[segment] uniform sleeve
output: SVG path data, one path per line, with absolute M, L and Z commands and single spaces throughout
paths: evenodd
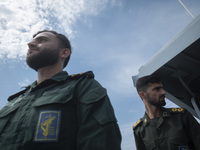
M 200 125 L 194 117 L 188 112 L 186 112 L 186 113 L 183 119 L 184 119 L 184 121 L 186 125 L 186 129 L 191 140 L 191 141 L 193 144 L 195 148 L 195 150 L 200 150 Z
M 140 137 L 138 133 L 134 130 L 135 146 L 136 145 L 137 150 L 146 150 L 145 146 Z
M 78 108 L 77 106 L 79 128 L 77 144 L 77 150 L 121 150 L 121 135 L 117 122 L 114 112 L 113 108 L 107 95 L 106 91 L 98 82 L 93 79 L 89 79 L 81 82 L 77 89 L 76 94 L 77 92 L 77 100 Z

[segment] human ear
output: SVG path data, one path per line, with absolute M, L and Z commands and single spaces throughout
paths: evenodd
M 67 48 L 62 48 L 61 51 L 61 58 L 65 58 L 63 59 L 67 58 L 70 54 L 71 53 L 69 49 Z
M 141 91 L 138 93 L 141 99 L 143 100 L 145 96 L 145 93 L 142 91 Z

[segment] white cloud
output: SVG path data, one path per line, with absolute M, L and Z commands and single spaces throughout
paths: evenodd
M 25 79 L 25 80 L 19 82 L 18 84 L 20 87 L 24 87 L 29 85 L 31 82 L 30 83 L 29 79 Z
M 84 15 L 95 15 L 102 9 L 103 9 L 107 0 L 92 0 L 94 1 L 86 0 L 73 0 L 75 1 L 67 0 L 58 0 L 60 1 L 48 0 L 49 1 L 41 0 L 37 1 L 33 0 L 20 0 L 22 1 L 14 0 L 5 0 L 0 2 L 0 14 L 1 12 L 0 21 L 0 59 L 9 58 L 18 58 L 22 59 L 25 56 L 27 49 L 26 43 L 31 39 L 31 36 L 39 30 L 46 29 L 51 29 L 64 32 L 70 37 L 74 37 L 75 30 L 73 32 L 73 26 L 77 19 Z

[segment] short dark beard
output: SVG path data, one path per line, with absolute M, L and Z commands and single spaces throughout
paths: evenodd
M 30 54 L 30 55 L 28 54 L 26 58 L 26 63 L 27 61 L 28 66 L 36 71 L 38 71 L 38 69 L 49 66 L 54 65 L 56 63 L 57 63 L 59 55 L 59 49 L 51 49 L 45 48 L 47 49 L 44 49 L 35 54 Z
M 157 102 L 148 95 L 150 94 L 147 94 L 147 96 L 148 102 L 154 106 L 156 106 L 161 107 L 166 105 L 166 104 L 165 100 L 159 101 Z M 165 95 L 161 95 L 159 98 L 159 99 L 163 97 L 165 97 Z

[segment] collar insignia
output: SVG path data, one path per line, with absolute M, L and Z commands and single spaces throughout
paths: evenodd
M 163 117 L 167 117 L 168 115 L 168 113 L 167 112 L 163 112 Z

